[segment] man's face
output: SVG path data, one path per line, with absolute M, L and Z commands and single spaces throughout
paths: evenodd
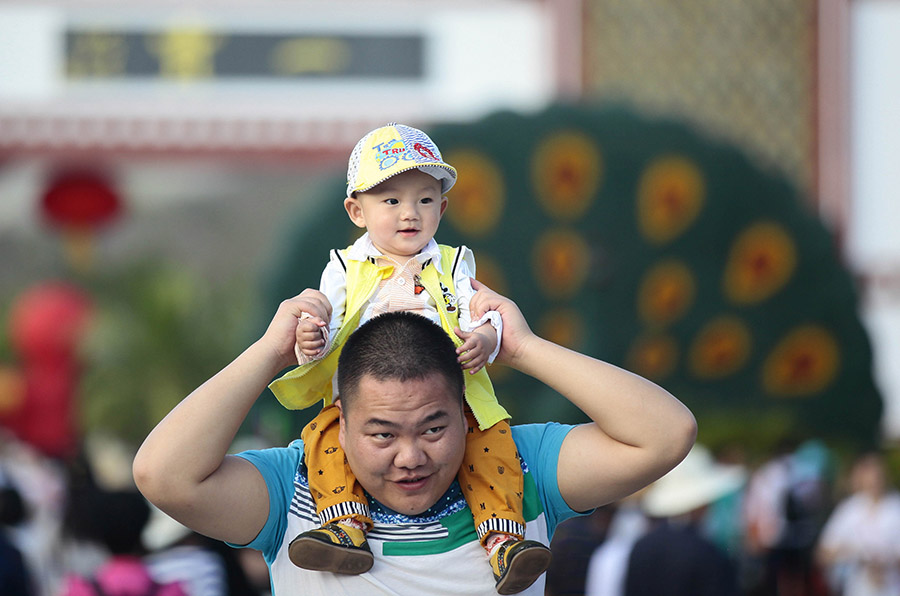
M 350 466 L 360 483 L 376 500 L 397 512 L 408 515 L 420 514 L 436 503 L 446 491 L 458 473 L 463 458 L 466 430 L 460 397 L 454 395 L 443 376 L 435 373 L 423 379 L 406 381 L 390 380 L 380 381 L 369 375 L 363 377 L 348 413 L 342 410 L 340 425 L 340 441 Z

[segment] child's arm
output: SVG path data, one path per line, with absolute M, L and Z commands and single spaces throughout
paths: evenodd
M 332 307 L 330 316 L 327 320 L 316 313 L 303 313 L 298 321 L 296 333 L 297 341 L 295 347 L 295 353 L 298 364 L 302 365 L 322 357 L 330 350 L 330 341 L 342 324 L 345 310 L 346 288 L 346 272 L 334 249 L 329 262 L 322 273 L 319 290 L 323 297 Z
M 462 245 L 459 261 L 453 273 L 459 311 L 460 338 L 465 342 L 458 348 L 459 362 L 473 375 L 486 364 L 492 363 L 500 349 L 500 339 L 502 335 L 502 319 L 496 311 L 489 311 L 473 322 L 469 304 L 475 293 L 470 280 L 475 277 L 476 266 L 473 252 Z

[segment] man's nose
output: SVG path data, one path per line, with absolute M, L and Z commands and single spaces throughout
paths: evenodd
M 417 441 L 403 441 L 398 445 L 394 460 L 394 465 L 399 468 L 412 469 L 419 467 L 425 464 L 427 460 L 427 456 Z

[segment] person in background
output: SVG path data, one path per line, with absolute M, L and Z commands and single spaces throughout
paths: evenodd
M 50 596 L 57 590 L 62 577 L 62 567 L 60 563 L 62 520 L 66 497 L 67 478 L 64 466 L 41 453 L 32 446 L 20 440 L 0 425 L 0 485 L 13 489 L 17 495 L 8 494 L 8 498 L 14 500 L 6 514 L 8 522 L 3 528 L 4 537 L 12 543 L 21 555 L 28 572 L 33 593 L 38 596 Z
M 228 596 L 228 590 L 224 562 L 220 556 L 199 542 L 202 538 L 152 505 L 150 519 L 142 534 L 142 541 L 149 552 L 144 561 L 152 578 L 159 583 L 169 583 L 178 582 L 189 596 Z
M 193 532 L 155 507 L 151 505 L 151 518 L 143 533 L 143 542 L 149 552 L 144 560 L 154 580 L 159 583 L 179 582 L 190 596 L 259 596 L 260 592 L 253 587 L 241 563 L 238 551 L 220 542 Z
M 643 490 L 612 505 L 614 512 L 608 532 L 604 541 L 592 554 L 588 566 L 585 587 L 585 596 L 622 596 L 624 592 L 624 583 L 629 557 L 634 544 L 647 530 L 648 520 L 640 505 Z
M 189 596 L 179 583 L 160 584 L 153 580 L 143 559 L 145 552 L 141 539 L 143 530 L 149 519 L 150 511 L 148 503 L 137 491 L 131 490 L 108 491 L 95 488 L 80 494 L 74 508 L 83 518 L 84 526 L 96 542 L 103 546 L 109 553 L 108 559 L 89 577 L 74 574 L 66 575 L 58 596 Z
M 734 560 L 739 562 L 739 570 L 744 563 L 743 547 L 745 539 L 744 534 L 745 530 L 742 517 L 744 495 L 746 484 L 740 490 L 736 490 L 712 503 L 709 507 L 704 520 L 704 533 Z M 726 465 L 747 467 L 746 457 L 743 450 L 740 446 L 732 444 L 715 449 L 714 456 L 717 462 Z
M 614 516 L 616 507 L 613 503 L 596 509 L 592 514 L 571 519 L 560 525 L 551 543 L 554 558 L 547 572 L 547 580 L 545 596 L 584 596 L 589 562 L 592 554 L 607 538 L 610 524 Z
M 744 534 L 747 589 L 752 596 L 818 596 L 823 593 L 824 587 L 820 571 L 814 560 L 815 544 L 830 503 L 831 455 L 821 441 L 810 439 L 802 441 L 787 437 L 779 445 L 774 455 L 751 475 L 743 499 Z
M 900 594 L 900 495 L 889 485 L 884 457 L 879 452 L 868 452 L 858 457 L 851 469 L 851 494 L 837 505 L 822 530 L 816 551 L 817 559 L 825 569 L 837 594 L 844 596 L 895 596 Z
M 702 533 L 702 524 L 707 507 L 715 501 L 739 489 L 744 484 L 746 473 L 742 467 L 726 466 L 716 463 L 709 451 L 701 445 L 695 445 L 685 459 L 669 473 L 649 487 L 643 497 L 642 504 L 645 513 L 651 520 L 650 530 L 634 543 L 628 562 L 624 585 L 624 596 L 738 596 L 739 590 L 736 568 L 732 560 Z
M 25 504 L 17 488 L 10 483 L 0 467 L 0 584 L 2 596 L 33 596 L 35 592 L 33 581 L 26 562 L 21 552 L 8 535 L 8 529 L 18 525 L 24 521 L 27 515 Z

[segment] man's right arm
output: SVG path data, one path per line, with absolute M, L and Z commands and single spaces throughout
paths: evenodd
M 297 320 L 301 312 L 313 312 L 327 320 L 331 306 L 319 291 L 307 290 L 298 296 L 282 303 L 264 335 L 222 370 L 194 391 L 169 413 L 147 437 L 135 457 L 133 468 L 136 484 L 149 501 L 189 528 L 214 538 L 238 544 L 249 543 L 264 526 L 269 512 L 268 491 L 261 475 L 254 465 L 243 459 L 226 455 L 239 428 L 254 402 L 277 372 L 294 363 L 293 347 L 296 342 Z

